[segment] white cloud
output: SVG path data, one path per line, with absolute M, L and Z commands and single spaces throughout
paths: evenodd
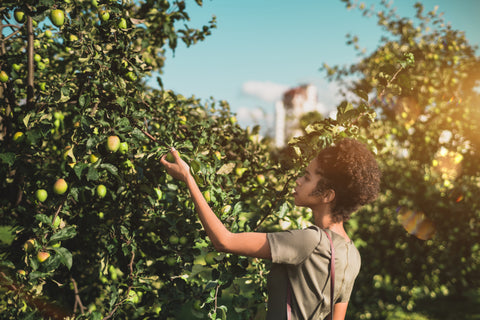
M 274 102 L 281 99 L 284 92 L 290 88 L 289 86 L 271 82 L 269 81 L 246 81 L 242 86 L 242 91 L 244 94 L 258 98 L 266 102 Z

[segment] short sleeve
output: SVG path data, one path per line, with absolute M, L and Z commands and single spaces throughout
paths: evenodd
M 303 262 L 310 255 L 320 242 L 322 235 L 319 228 L 311 227 L 300 230 L 293 230 L 270 233 L 267 234 L 267 238 L 271 249 L 272 258 L 272 262 L 276 263 L 297 265 Z

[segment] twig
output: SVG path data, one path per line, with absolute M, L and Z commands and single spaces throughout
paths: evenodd
M 133 284 L 130 284 L 127 289 L 126 293 L 125 294 L 125 298 L 124 298 L 117 302 L 111 312 L 106 316 L 101 320 L 106 320 L 111 318 L 115 313 L 119 306 L 125 302 L 126 301 L 133 286 Z M 131 252 L 132 256 L 128 266 L 129 266 L 130 272 L 130 277 L 132 280 L 134 276 L 133 273 L 133 264 L 135 256 L 135 252 L 133 249 Z
M 60 211 L 63 206 L 63 203 L 61 203 L 57 209 L 55 213 L 53 218 L 52 219 L 52 226 L 53 226 L 58 215 Z M 45 240 L 48 236 L 48 231 L 46 234 L 45 232 L 44 238 Z
M 218 284 L 217 284 L 214 301 L 215 301 L 215 307 L 214 311 L 216 312 L 217 308 L 217 304 L 218 292 L 220 287 L 220 283 Z
M 15 34 L 19 33 L 21 29 L 18 29 L 16 30 L 6 37 L 1 40 L 2 42 L 6 41 L 10 38 L 14 36 Z M 6 26 L 16 26 L 14 25 L 3 25 Z M 16 27 L 18 27 L 17 25 Z
M 86 308 L 83 304 L 79 295 L 78 287 L 76 282 L 74 278 L 70 276 L 70 280 L 72 281 L 74 288 L 75 297 L 74 312 L 73 310 L 74 314 L 77 312 L 77 305 L 80 309 L 81 314 L 84 314 L 84 311 Z
M 150 139 L 155 142 L 157 142 L 157 140 L 150 134 L 146 131 L 141 128 L 142 127 L 137 126 L 138 129 L 143 133 Z
M 131 253 L 132 254 L 130 262 L 128 266 L 129 266 L 130 272 L 130 278 L 133 279 L 133 264 L 135 256 L 135 251 L 132 250 Z
M 387 83 L 378 97 L 378 99 L 381 99 L 383 95 L 384 95 L 387 88 L 396 78 L 397 76 L 404 68 L 405 67 L 401 66 L 392 77 Z

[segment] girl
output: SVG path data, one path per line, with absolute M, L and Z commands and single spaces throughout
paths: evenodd
M 172 148 L 175 163 L 166 162 L 166 155 L 160 160 L 170 175 L 186 183 L 205 231 L 212 242 L 216 250 L 246 256 L 272 260 L 273 264 L 267 279 L 268 301 L 267 320 L 296 319 L 321 319 L 344 320 L 353 285 L 360 268 L 360 255 L 344 229 L 344 222 L 350 218 L 351 214 L 362 206 L 374 200 L 379 192 L 380 172 L 373 155 L 363 144 L 353 139 L 343 139 L 333 146 L 323 149 L 308 165 L 303 176 L 297 179 L 294 197 L 296 206 L 309 207 L 312 211 L 314 225 L 306 229 L 269 233 L 253 232 L 231 233 L 216 216 L 207 203 L 189 170 L 189 166 L 180 158 L 177 151 Z M 331 275 L 333 275 L 333 294 L 332 296 Z

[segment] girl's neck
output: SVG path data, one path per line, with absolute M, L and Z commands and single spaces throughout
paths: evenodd
M 343 221 L 337 222 L 333 221 L 331 213 L 327 210 L 315 210 L 317 211 L 313 211 L 314 221 L 315 225 L 323 229 L 328 229 L 342 236 L 347 242 L 351 241 L 345 230 L 343 225 Z

